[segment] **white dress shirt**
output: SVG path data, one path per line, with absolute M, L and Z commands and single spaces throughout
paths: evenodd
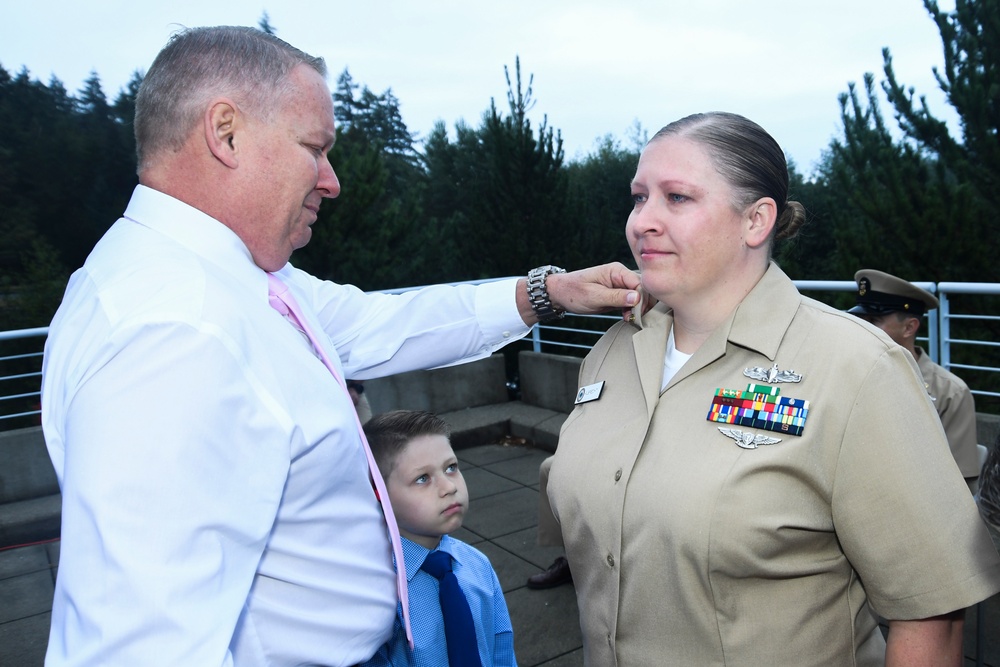
M 63 493 L 62 544 L 46 665 L 351 665 L 366 659 L 390 636 L 397 602 L 387 530 L 370 482 L 351 401 L 297 331 L 268 304 L 266 276 L 239 238 L 223 224 L 165 194 L 139 185 L 126 210 L 71 279 L 46 343 L 42 393 L 44 434 Z M 484 357 L 527 332 L 515 306 L 513 281 L 458 287 L 433 287 L 399 296 L 365 294 L 353 287 L 324 282 L 287 265 L 277 274 L 290 288 L 330 356 L 346 377 L 364 379 Z

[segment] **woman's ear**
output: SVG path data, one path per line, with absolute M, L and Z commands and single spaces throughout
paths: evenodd
M 203 122 L 205 139 L 211 153 L 222 163 L 231 168 L 235 168 L 239 165 L 238 150 L 235 140 L 235 130 L 239 115 L 238 109 L 232 101 L 222 98 L 212 102 L 206 110 Z
M 776 222 L 777 208 L 775 201 L 769 197 L 764 197 L 751 204 L 746 210 L 745 222 L 746 226 L 744 240 L 748 247 L 756 248 L 767 243 Z

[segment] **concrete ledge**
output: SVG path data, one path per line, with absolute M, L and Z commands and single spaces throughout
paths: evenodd
M 518 356 L 522 401 L 510 401 L 507 394 L 504 360 L 500 354 L 468 364 L 428 371 L 419 371 L 367 381 L 365 390 L 374 413 L 397 409 L 425 410 L 436 413 L 452 427 L 452 444 L 455 449 L 495 442 L 508 435 L 524 438 L 537 447 L 552 452 L 557 445 L 560 428 L 573 407 L 581 359 L 562 355 L 523 351 Z
M 505 403 L 479 407 L 439 414 L 439 416 L 451 426 L 452 431 L 451 440 L 453 448 L 457 450 L 498 441 L 508 435 L 524 438 L 540 448 L 554 453 L 558 440 L 559 430 L 568 415 L 558 412 L 525 404 L 518 400 Z
M 502 354 L 496 354 L 490 357 L 461 365 L 425 371 L 416 371 L 365 381 L 365 389 L 373 414 L 398 409 L 430 411 L 440 415 L 444 413 L 505 402 L 509 400 L 506 384 L 505 360 Z
M 42 428 L 38 426 L 8 431 L 0 432 L 0 505 L 59 493 L 58 482 L 45 445 Z
M 0 548 L 37 542 L 60 537 L 61 517 L 61 494 L 55 494 L 36 498 L 7 503 L 0 505 Z
M 567 414 L 572 411 L 578 387 L 578 377 L 582 359 L 563 355 L 525 351 L 521 351 L 518 356 L 520 382 L 523 402 L 546 409 Z
M 538 407 L 519 402 L 508 404 L 511 416 L 510 429 L 510 434 L 517 437 L 522 437 L 532 442 L 535 446 L 554 453 L 558 440 L 559 431 L 568 414 Z
M 475 407 L 436 414 L 451 426 L 451 439 L 452 447 L 457 450 L 497 441 L 510 433 L 510 414 L 507 407 L 509 403 Z
M 556 413 L 544 421 L 536 425 L 533 430 L 533 437 L 531 438 L 538 447 L 552 453 L 554 453 L 558 444 L 559 436 L 562 426 L 568 417 L 568 414 L 562 413 Z
M 60 536 L 61 512 L 61 497 L 57 479 L 46 449 L 41 426 L 0 432 L 0 548 L 56 538 Z

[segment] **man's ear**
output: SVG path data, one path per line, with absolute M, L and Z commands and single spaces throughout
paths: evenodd
M 920 318 L 908 314 L 904 323 L 904 335 L 911 338 L 915 338 L 920 326 Z
M 235 138 L 235 131 L 239 116 L 239 111 L 235 104 L 230 100 L 224 98 L 213 101 L 206 110 L 203 123 L 206 142 L 211 153 L 221 162 L 230 168 L 236 168 L 239 163 L 238 149 Z
M 744 240 L 748 247 L 756 248 L 768 242 L 773 228 L 776 222 L 777 208 L 775 201 L 769 197 L 765 197 L 758 200 L 746 209 L 746 228 Z

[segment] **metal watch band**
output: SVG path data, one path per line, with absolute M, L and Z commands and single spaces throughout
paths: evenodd
M 565 273 L 564 269 L 550 265 L 546 265 L 530 270 L 527 277 L 527 290 L 530 304 L 540 323 L 561 319 L 565 316 L 565 311 L 557 309 L 553 306 L 546 287 L 546 280 L 549 275 L 556 273 Z

